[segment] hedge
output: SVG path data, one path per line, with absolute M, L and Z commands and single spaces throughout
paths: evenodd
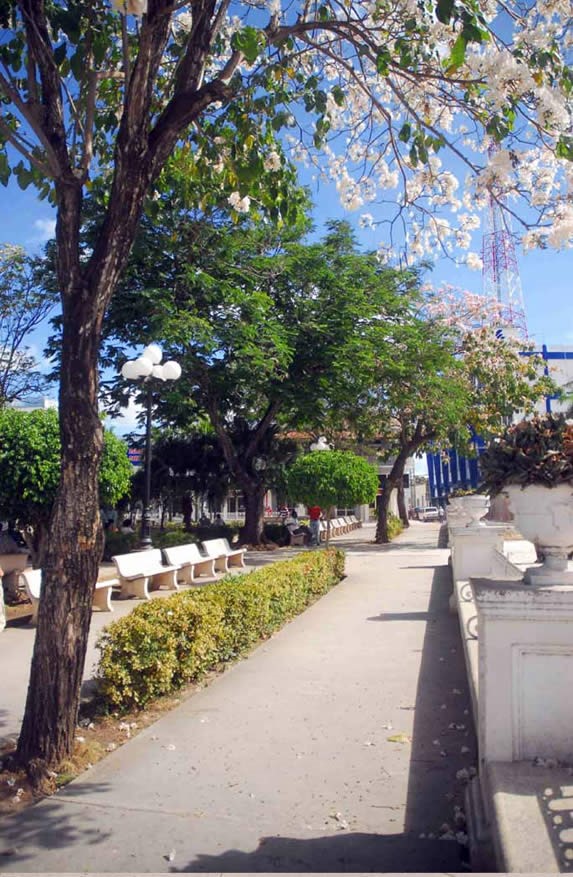
M 163 530 L 152 528 L 150 534 L 154 548 L 166 548 L 189 543 L 224 537 L 231 542 L 236 538 L 240 529 L 240 525 L 234 523 L 231 527 L 223 526 L 222 527 L 193 525 L 189 531 L 184 530 L 181 526 L 169 526 Z M 139 549 L 141 538 L 139 522 L 135 533 L 124 533 L 120 531 L 105 530 L 105 542 L 103 559 L 109 562 L 114 555 L 127 553 Z
M 98 692 L 104 707 L 122 711 L 143 706 L 153 699 L 171 692 L 187 682 L 195 681 L 222 662 L 232 660 L 278 629 L 338 582 L 344 574 L 344 552 L 332 549 L 304 553 L 291 560 L 276 563 L 244 575 L 228 576 L 218 582 L 139 605 L 127 616 L 111 623 L 96 642 L 101 654 L 97 672 Z

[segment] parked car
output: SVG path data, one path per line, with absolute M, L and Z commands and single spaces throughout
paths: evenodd
M 430 506 L 419 509 L 418 518 L 421 521 L 425 521 L 440 520 L 440 512 L 438 508 L 433 506 Z

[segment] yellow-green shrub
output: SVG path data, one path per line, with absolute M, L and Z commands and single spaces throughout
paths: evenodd
M 388 512 L 388 534 L 391 541 L 393 539 L 404 530 L 404 526 L 400 518 L 395 515 L 391 512 Z
M 340 580 L 344 573 L 344 552 L 331 549 L 327 551 L 306 552 L 291 560 L 276 563 L 242 576 L 227 577 L 213 584 L 142 604 L 127 616 L 111 623 L 103 632 L 98 642 L 101 653 L 98 676 L 100 694 L 110 708 L 123 709 L 142 706 L 151 700 L 174 690 L 186 682 L 195 680 L 222 662 L 231 660 L 280 627 Z

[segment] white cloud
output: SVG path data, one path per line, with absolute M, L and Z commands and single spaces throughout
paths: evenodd
M 55 233 L 56 223 L 56 219 L 38 219 L 33 222 L 33 227 L 36 233 L 32 240 L 36 242 L 42 242 L 47 241 L 53 237 Z
M 106 416 L 106 427 L 110 428 L 120 437 L 132 432 L 142 430 L 141 424 L 137 420 L 138 416 L 144 411 L 143 406 L 136 404 L 134 398 L 131 397 L 127 407 L 121 411 L 119 415 L 113 418 Z

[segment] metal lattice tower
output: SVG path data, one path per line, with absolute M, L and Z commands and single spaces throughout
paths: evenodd
M 511 228 L 509 214 L 501 208 L 499 201 L 490 192 L 485 234 L 482 241 L 483 281 L 483 292 L 485 296 L 496 301 L 500 310 L 500 329 L 506 328 L 523 338 L 527 338 L 527 325 L 520 277 L 515 248 L 514 235 Z

